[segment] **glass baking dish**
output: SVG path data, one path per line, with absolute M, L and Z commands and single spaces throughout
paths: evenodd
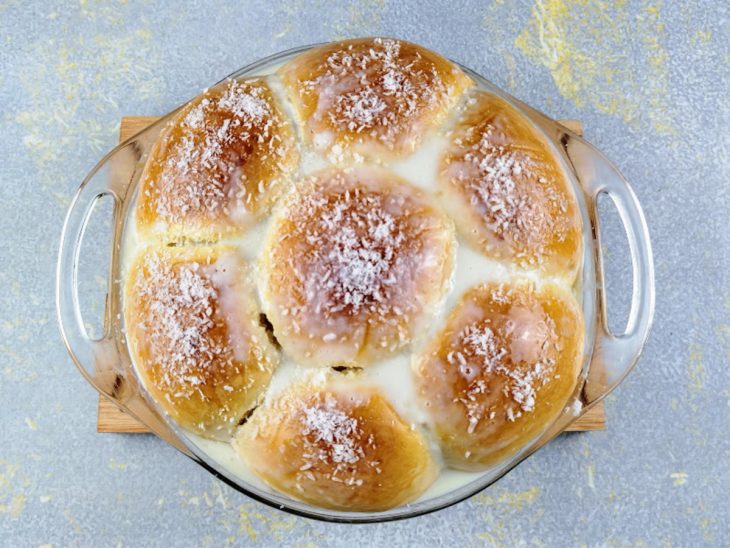
M 69 208 L 62 232 L 57 270 L 57 315 L 64 343 L 81 373 L 94 388 L 178 450 L 236 489 L 261 502 L 292 513 L 322 520 L 351 523 L 388 521 L 421 515 L 455 504 L 486 488 L 561 432 L 614 389 L 634 366 L 648 335 L 653 315 L 655 292 L 651 246 L 643 212 L 630 186 L 611 162 L 596 148 L 568 129 L 501 90 L 470 69 L 462 67 L 478 86 L 501 96 L 540 127 L 562 161 L 572 181 L 583 220 L 584 258 L 575 291 L 582 302 L 586 335 L 582 374 L 575 393 L 562 414 L 539 436 L 517 454 L 467 484 L 441 495 L 382 512 L 343 512 L 316 508 L 246 481 L 202 450 L 188 434 L 166 417 L 146 395 L 136 376 L 124 336 L 122 273 L 125 231 L 135 201 L 137 185 L 148 154 L 158 135 L 174 111 L 115 148 L 98 163 L 81 184 Z M 105 275 L 107 286 L 103 333 L 97 338 L 91 338 L 84 326 L 79 302 L 78 279 L 81 244 L 96 202 L 107 195 L 113 199 L 111 264 Z M 629 317 L 624 333 L 611 333 L 608 327 L 599 238 L 597 200 L 600 193 L 610 197 L 618 212 L 628 238 L 633 274 L 633 287 Z M 266 73 L 312 46 L 305 46 L 273 55 L 234 72 L 230 78 Z

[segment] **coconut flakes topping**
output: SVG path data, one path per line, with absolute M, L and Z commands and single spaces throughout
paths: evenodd
M 466 326 L 457 335 L 453 350 L 447 354 L 447 362 L 458 371 L 467 384 L 462 396 L 456 399 L 466 408 L 468 421 L 468 433 L 473 433 L 480 420 L 494 418 L 494 413 L 488 409 L 486 396 L 489 391 L 489 379 L 499 375 L 504 381 L 504 395 L 511 398 L 516 405 L 514 409 L 510 406 L 506 410 L 507 420 L 514 421 L 524 413 L 534 412 L 538 390 L 551 379 L 555 366 L 555 360 L 551 353 L 557 339 L 554 322 L 546 315 L 547 319 L 534 322 L 527 319 L 523 325 L 518 321 L 510 320 L 498 326 L 487 321 L 477 321 Z M 523 315 L 523 311 L 517 311 L 517 316 Z M 503 344 L 508 344 L 510 349 L 505 348 Z M 527 352 L 524 347 L 530 347 Z
M 323 123 L 336 131 L 365 135 L 381 143 L 391 150 L 395 148 L 400 137 L 413 131 L 413 122 L 424 114 L 443 105 L 449 92 L 434 63 L 423 58 L 419 52 L 406 51 L 400 41 L 378 38 L 373 40 L 373 47 L 365 48 L 350 44 L 344 49 L 332 52 L 314 74 L 320 74 L 315 78 L 303 81 L 301 85 L 306 93 L 317 93 L 319 98 L 314 117 L 314 122 Z
M 308 254 L 296 258 L 293 264 L 302 283 L 306 306 L 315 308 L 315 313 L 330 317 L 341 315 L 376 314 L 380 315 L 391 314 L 403 315 L 413 306 L 407 302 L 399 303 L 410 277 L 413 264 L 418 264 L 418 245 L 413 242 L 412 227 L 405 226 L 404 218 L 392 213 L 385 195 L 355 188 L 337 193 L 324 194 L 317 192 L 309 193 L 295 207 L 294 218 L 302 219 L 295 229 L 306 242 Z
M 281 130 L 287 124 L 272 103 L 270 92 L 264 83 L 229 80 L 222 87 L 204 92 L 202 99 L 190 109 L 184 117 L 169 129 L 171 138 L 169 147 L 163 150 L 165 158 L 157 178 L 152 183 L 157 213 L 164 219 L 179 223 L 192 213 L 211 220 L 223 213 L 229 216 L 234 206 L 249 212 L 253 210 L 260 195 L 277 182 L 277 176 L 285 169 L 283 163 L 290 146 L 282 140 Z M 247 180 L 246 169 L 248 162 L 270 166 L 260 172 L 261 180 Z
M 219 336 L 213 336 L 212 332 L 221 320 L 216 314 L 217 291 L 198 263 L 192 262 L 171 266 L 155 254 L 145 258 L 144 267 L 138 272 L 135 291 L 140 302 L 146 303 L 137 327 L 141 332 L 141 342 L 149 353 L 149 361 L 156 369 L 156 376 L 164 389 L 175 397 L 190 397 L 204 381 L 203 375 L 219 364 L 232 359 L 229 345 Z
M 537 173 L 536 164 L 527 151 L 503 145 L 505 139 L 494 126 L 487 124 L 482 130 L 479 140 L 462 152 L 463 167 L 456 172 L 455 183 L 468 191 L 470 204 L 478 210 L 484 227 L 499 240 L 506 240 L 515 248 L 517 257 L 524 266 L 536 266 L 543 263 L 545 251 L 544 246 L 550 239 L 557 238 L 560 242 L 566 237 L 569 226 L 564 215 L 553 215 L 552 211 L 567 212 L 568 203 L 565 195 L 557 191 L 547 179 Z M 460 138 L 457 143 L 460 147 L 463 142 Z M 473 134 L 473 127 L 466 134 Z
M 330 480 L 343 482 L 349 485 L 362 485 L 364 480 L 357 478 L 357 469 L 362 460 L 368 467 L 379 463 L 365 462 L 365 446 L 374 446 L 374 437 L 366 436 L 357 418 L 346 412 L 335 397 L 330 392 L 319 395 L 313 404 L 303 406 L 300 418 L 304 442 L 303 455 L 305 462 L 300 468 L 299 477 L 315 481 L 313 472 L 333 468 L 325 474 Z

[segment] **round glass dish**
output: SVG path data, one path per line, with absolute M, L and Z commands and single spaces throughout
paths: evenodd
M 653 315 L 655 292 L 651 249 L 648 231 L 641 208 L 631 188 L 615 167 L 597 149 L 563 126 L 504 92 L 470 69 L 462 67 L 478 86 L 502 97 L 525 115 L 542 130 L 570 177 L 582 216 L 584 252 L 582 268 L 575 288 L 583 310 L 586 337 L 581 378 L 563 413 L 526 447 L 506 461 L 481 474 L 474 480 L 445 493 L 382 512 L 345 512 L 322 509 L 300 502 L 244 479 L 199 447 L 192 436 L 168 419 L 147 396 L 136 375 L 125 340 L 122 309 L 122 281 L 126 232 L 135 201 L 138 182 L 149 151 L 173 111 L 109 152 L 86 177 L 71 203 L 62 232 L 57 271 L 57 314 L 62 337 L 72 358 L 85 378 L 103 395 L 144 424 L 157 435 L 237 490 L 268 505 L 299 515 L 328 521 L 352 523 L 388 521 L 421 515 L 455 504 L 486 488 L 561 432 L 615 388 L 636 363 L 649 331 Z M 81 242 L 96 203 L 104 196 L 110 196 L 114 201 L 111 264 L 106 276 L 108 284 L 103 333 L 97 338 L 90 338 L 85 329 L 79 304 L 78 277 Z M 604 193 L 613 200 L 628 237 L 633 273 L 632 299 L 628 322 L 624 334 L 613 334 L 608 329 L 599 239 L 597 197 Z M 232 73 L 231 78 L 268 73 L 294 56 L 314 46 L 305 46 L 273 55 Z

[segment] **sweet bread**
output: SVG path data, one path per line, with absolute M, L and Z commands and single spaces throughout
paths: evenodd
M 182 426 L 207 437 L 227 439 L 245 413 L 256 404 L 279 360 L 278 354 L 260 323 L 249 269 L 232 247 L 217 246 L 180 248 L 152 247 L 143 250 L 130 270 L 127 281 L 125 316 L 127 341 L 138 372 L 157 403 Z
M 457 227 L 468 241 L 487 256 L 525 268 L 539 270 L 551 275 L 563 276 L 572 282 L 582 258 L 582 228 L 580 214 L 567 177 L 554 154 L 533 124 L 504 100 L 491 93 L 479 91 L 475 93 L 450 136 L 449 144 L 441 159 L 439 186 L 445 198 L 445 204 L 456 221 Z
M 268 316 L 284 350 L 300 363 L 318 366 L 364 366 L 378 358 L 396 353 L 408 345 L 421 324 L 429 317 L 446 292 L 452 274 L 455 243 L 453 224 L 432 202 L 426 194 L 390 173 L 373 168 L 355 167 L 345 170 L 328 170 L 314 175 L 302 182 L 274 216 L 262 259 L 263 296 Z
M 354 512 L 381 511 L 447 491 L 451 476 L 500 466 L 532 444 L 569 404 L 581 380 L 585 324 L 575 294 L 584 256 L 582 219 L 577 185 L 547 136 L 520 109 L 466 76 L 455 64 L 420 46 L 399 40 L 373 38 L 344 41 L 313 48 L 258 77 L 230 79 L 210 89 L 171 115 L 149 155 L 138 186 L 125 254 L 124 319 L 129 352 L 140 380 L 152 400 L 185 430 L 217 441 L 191 439 L 207 455 L 240 478 L 318 507 Z
M 477 286 L 468 291 L 450 314 L 443 329 L 416 363 L 415 370 L 417 388 L 432 421 L 446 461 L 453 467 L 469 470 L 485 469 L 519 450 L 551 423 L 563 409 L 577 382 L 582 361 L 583 325 L 580 311 L 572 295 L 556 286 L 547 284 L 538 289 L 530 282 L 506 284 L 491 283 Z
M 279 74 L 295 107 L 306 141 L 335 161 L 355 154 L 364 155 L 375 162 L 413 151 L 427 131 L 441 123 L 464 91 L 473 83 L 457 66 L 435 53 L 415 44 L 403 41 L 376 38 L 350 40 L 328 44 L 299 55 L 280 69 Z
M 316 506 L 340 510 L 377 511 L 407 503 L 421 494 L 437 476 L 438 469 L 422 435 L 401 418 L 386 399 L 374 388 L 331 383 L 324 386 L 310 385 L 305 383 L 267 400 L 241 428 L 234 442 L 234 448 L 257 474 L 279 491 Z
M 239 234 L 256 219 L 266 214 L 298 165 L 298 154 L 292 127 L 265 81 L 260 79 L 226 81 L 206 91 L 180 110 L 168 123 L 152 150 L 141 179 L 136 215 L 138 232 L 161 235 L 170 240 L 212 241 L 226 235 Z

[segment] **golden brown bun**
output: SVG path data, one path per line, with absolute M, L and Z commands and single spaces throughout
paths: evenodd
M 140 232 L 162 234 L 169 240 L 182 239 L 209 241 L 223 235 L 239 233 L 257 217 L 268 212 L 298 163 L 298 154 L 291 126 L 277 104 L 268 85 L 261 79 L 229 80 L 208 90 L 181 109 L 166 126 L 151 152 L 141 179 L 137 211 L 137 225 Z
M 386 157 L 413 151 L 426 131 L 442 122 L 450 109 L 455 105 L 464 89 L 473 83 L 455 64 L 433 52 L 409 42 L 380 38 L 364 38 L 332 43 L 305 52 L 283 66 L 279 72 L 300 119 L 305 139 L 337 161 L 343 152 L 357 153 L 370 157 Z
M 449 211 L 456 220 L 458 229 L 475 247 L 491 258 L 510 261 L 523 268 L 539 269 L 549 274 L 559 275 L 571 282 L 575 277 L 582 255 L 582 222 L 571 184 L 559 162 L 533 124 L 502 99 L 488 92 L 478 92 L 470 101 L 466 111 L 451 134 L 449 147 L 442 158 L 439 179 Z
M 365 365 L 376 359 L 396 352 L 408 345 L 424 320 L 428 318 L 447 290 L 452 272 L 455 241 L 453 224 L 431 202 L 426 194 L 386 171 L 362 168 L 323 171 L 302 182 L 297 191 L 283 200 L 271 226 L 262 257 L 263 293 L 269 318 L 284 350 L 301 363 L 309 365 Z
M 349 386 L 329 386 L 321 388 L 299 386 L 284 394 L 273 397 L 255 411 L 247 423 L 241 427 L 233 443 L 234 447 L 255 473 L 274 488 L 295 498 L 317 506 L 346 511 L 382 511 L 411 501 L 423 493 L 436 477 L 437 469 L 423 437 L 404 422 L 389 403 L 375 389 Z
M 450 314 L 444 328 L 415 366 L 417 389 L 431 417 L 446 461 L 453 467 L 469 470 L 485 469 L 513 454 L 538 435 L 560 414 L 574 390 L 581 367 L 583 348 L 583 324 L 578 306 L 571 294 L 551 284 L 537 290 L 530 284 L 491 284 L 473 287 Z
M 279 360 L 278 355 L 259 323 L 259 314 L 247 266 L 231 247 L 218 246 L 178 248 L 154 247 L 143 250 L 130 270 L 126 287 L 125 312 L 128 345 L 138 372 L 146 388 L 167 413 L 182 426 L 207 437 L 226 440 L 248 409 L 255 405 Z

